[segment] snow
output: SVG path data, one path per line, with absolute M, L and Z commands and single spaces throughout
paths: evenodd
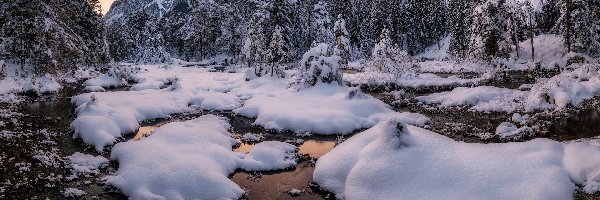
M 449 61 L 443 60 L 430 60 L 428 61 L 424 61 L 415 63 L 419 66 L 421 72 L 427 72 L 432 73 L 437 72 L 452 73 L 473 72 L 482 73 L 487 72 L 490 68 L 489 64 L 475 62 L 471 61 L 461 61 L 461 62 L 450 60 Z
M 526 126 L 519 128 L 515 125 L 511 123 L 507 122 L 503 122 L 496 128 L 495 133 L 498 136 L 503 139 L 509 138 L 516 139 L 522 138 L 524 136 L 533 136 L 533 132 L 534 133 L 532 129 Z
M 349 88 L 332 84 L 319 83 L 313 87 L 303 89 L 299 91 L 292 89 L 276 94 L 255 96 L 245 102 L 244 106 L 234 110 L 236 114 L 247 117 L 256 118 L 254 124 L 262 126 L 267 129 L 277 131 L 291 131 L 297 133 L 304 133 L 309 132 L 326 135 L 335 134 L 347 134 L 359 129 L 368 128 L 385 118 L 395 113 L 388 105 L 374 98 L 364 94 L 358 88 Z M 425 123 L 425 118 L 418 122 Z
M 66 157 L 69 161 L 71 167 L 74 174 L 80 175 L 99 174 L 99 169 L 107 166 L 109 161 L 105 158 L 101 156 L 97 156 L 89 155 L 77 152 L 72 155 Z
M 515 90 L 490 86 L 481 86 L 472 88 L 462 87 L 456 88 L 451 91 L 432 94 L 430 95 L 417 97 L 418 101 L 429 104 L 438 104 L 442 107 L 465 106 L 463 105 L 473 106 L 471 109 L 483 112 L 500 111 L 510 112 L 516 109 L 518 105 L 514 101 L 519 98 L 523 98 L 526 92 Z
M 518 113 L 514 113 L 512 117 L 511 118 L 512 121 L 516 123 L 522 124 L 522 125 L 526 124 L 529 119 L 530 119 L 530 115 L 528 114 L 526 114 L 522 115 Z
M 547 69 L 554 69 L 556 66 L 565 67 L 566 63 L 566 58 L 565 53 L 564 42 L 563 37 L 559 35 L 547 34 L 542 34 L 544 35 L 539 35 L 534 38 L 535 59 L 540 61 L 541 67 Z M 532 55 L 531 50 L 531 40 L 527 40 L 519 43 L 519 58 L 513 63 L 506 63 L 511 69 L 520 70 L 531 69 L 527 62 L 531 60 Z M 516 51 L 512 51 L 511 56 L 516 59 Z
M 250 133 L 245 133 L 247 134 L 242 135 L 241 140 L 245 142 L 258 142 L 265 138 L 262 135 Z
M 75 131 L 74 138 L 82 138 L 85 143 L 94 145 L 97 151 L 102 151 L 105 146 L 113 144 L 116 140 L 124 134 L 135 132 L 139 127 L 139 122 L 159 118 L 167 118 L 172 114 L 186 112 L 194 109 L 223 111 L 232 110 L 241 106 L 241 99 L 233 93 L 224 93 L 234 88 L 238 88 L 244 81 L 241 74 L 221 73 L 210 73 L 204 69 L 183 67 L 178 65 L 163 67 L 156 65 L 144 65 L 139 73 L 128 74 L 129 78 L 138 81 L 132 87 L 132 91 L 100 92 L 95 92 L 83 94 L 74 97 L 72 101 L 77 107 L 76 111 L 77 117 L 71 126 Z M 157 86 L 142 90 L 134 90 L 150 84 Z M 168 88 L 160 89 L 167 83 L 172 83 Z M 96 87 L 91 90 L 101 89 Z
M 122 92 L 98 93 L 89 93 L 80 95 L 73 98 L 73 101 L 77 107 L 76 111 L 77 117 L 71 124 L 71 128 L 75 131 L 74 138 L 82 138 L 85 143 L 94 145 L 97 151 L 101 152 L 104 146 L 112 144 L 124 133 L 134 133 L 139 127 L 139 121 L 160 118 L 166 118 L 170 114 L 183 112 L 188 110 L 188 102 L 185 96 L 168 91 L 140 91 L 134 92 L 120 91 Z
M 402 77 L 400 78 L 388 73 L 370 72 L 359 72 L 361 73 L 349 74 L 344 74 L 344 81 L 352 85 L 385 85 L 394 84 L 399 87 L 417 89 L 431 87 L 457 86 L 476 85 L 489 80 L 492 78 L 491 74 L 487 73 L 482 74 L 482 76 L 478 78 L 464 79 L 457 76 L 452 76 L 444 78 L 434 74 L 428 73 L 419 74 L 413 77 Z
M 62 87 L 51 75 L 47 73 L 47 74 L 39 79 L 39 92 L 43 94 L 52 93 L 57 93 Z
M 103 92 L 107 91 L 102 87 L 98 86 L 86 86 L 84 89 L 84 91 L 89 92 Z
M 323 188 L 336 194 L 336 198 L 357 199 L 537 199 L 572 199 L 576 184 L 586 186 L 586 193 L 598 191 L 598 183 L 600 170 L 599 141 L 562 143 L 546 139 L 535 139 L 529 142 L 497 144 L 476 144 L 456 142 L 444 136 L 419 128 L 407 125 L 396 119 L 391 119 L 352 137 L 318 160 L 313 179 Z
M 261 171 L 276 170 L 285 169 L 296 166 L 297 162 L 296 161 L 296 146 L 287 143 L 274 141 L 266 141 L 255 145 L 249 153 L 245 156 L 243 160 L 243 164 L 241 168 L 248 171 Z
M 448 52 L 450 46 L 451 36 L 446 36 L 439 41 L 439 47 L 437 43 L 427 48 L 420 54 L 415 56 L 415 58 L 423 58 L 437 60 L 443 60 L 449 58 L 451 56 Z
M 207 115 L 183 122 L 174 122 L 166 124 L 160 127 L 150 136 L 138 141 L 133 140 L 115 145 L 111 154 L 111 159 L 119 162 L 118 172 L 105 178 L 106 184 L 119 188 L 126 195 L 131 199 L 238 199 L 245 193 L 241 188 L 228 178 L 236 169 L 242 169 L 248 171 L 269 171 L 289 168 L 296 165 L 296 146 L 281 142 L 270 141 L 259 143 L 247 154 L 234 152 L 231 148 L 238 143 L 227 130 L 231 127 L 225 119 L 214 115 Z
M 106 88 L 114 88 L 123 86 L 127 85 L 127 82 L 121 78 L 113 74 L 103 74 L 99 76 L 91 79 L 85 80 L 84 85 L 88 87 L 92 86 Z
M 289 191 L 288 190 L 288 194 L 290 194 L 292 196 L 299 196 L 302 192 L 301 190 L 297 189 L 293 189 Z
M 207 115 L 189 121 L 169 123 L 160 127 L 150 136 L 139 141 L 131 141 L 115 145 L 110 158 L 119 162 L 119 168 L 115 175 L 106 178 L 106 183 L 120 189 L 131 199 L 238 199 L 245 192 L 229 179 L 228 175 L 234 172 L 238 167 L 240 160 L 239 156 L 230 149 L 237 143 L 227 131 L 229 125 L 222 119 L 213 115 Z
M 600 95 L 600 66 L 593 64 L 587 64 L 578 68 L 571 72 L 565 72 L 548 79 L 538 79 L 536 83 L 531 87 L 530 91 L 524 91 L 501 88 L 490 86 L 481 86 L 472 88 L 460 87 L 448 92 L 437 93 L 425 96 L 417 97 L 418 101 L 429 104 L 440 104 L 441 107 L 460 106 L 470 106 L 470 109 L 483 112 L 499 111 L 506 112 L 511 112 L 522 111 L 529 112 L 552 109 L 557 110 L 561 110 L 570 105 L 577 106 L 584 102 L 596 96 Z
M 64 192 L 63 193 L 64 196 L 68 198 L 75 198 L 83 196 L 87 194 L 86 192 L 76 188 L 66 188 Z

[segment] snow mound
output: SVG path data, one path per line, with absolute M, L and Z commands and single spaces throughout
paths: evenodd
M 275 170 L 286 169 L 297 165 L 296 158 L 297 158 L 296 151 L 296 146 L 287 143 L 274 141 L 266 141 L 258 144 L 254 146 L 250 152 L 244 157 L 243 162 L 241 168 L 248 171 L 262 171 Z
M 90 174 L 99 174 L 99 169 L 107 166 L 109 161 L 105 158 L 101 156 L 96 156 L 84 154 L 77 152 L 72 155 L 66 157 L 69 161 L 71 167 L 74 174 L 79 175 L 84 175 L 86 176 Z
M 337 198 L 356 199 L 491 199 L 572 199 L 576 184 L 584 186 L 586 192 L 598 191 L 600 168 L 600 146 L 597 140 L 567 143 L 562 143 L 546 139 L 535 139 L 529 142 L 497 144 L 475 144 L 458 142 L 444 136 L 416 127 L 404 125 L 401 120 L 391 119 L 354 136 L 341 144 L 318 160 L 313 179 L 323 188 L 336 194 Z
M 112 144 L 123 134 L 132 133 L 139 128 L 139 122 L 141 121 L 159 118 L 166 118 L 175 113 L 179 113 L 191 110 L 193 108 L 199 108 L 205 110 L 217 110 L 221 111 L 234 109 L 241 106 L 241 102 L 236 95 L 209 91 L 203 91 L 191 92 L 179 89 L 177 90 L 171 90 L 167 89 L 158 90 L 126 91 L 111 92 L 91 93 L 75 96 L 72 101 L 77 107 L 76 111 L 78 116 L 70 126 L 75 130 L 74 138 L 82 138 L 85 143 L 94 145 L 98 151 L 102 151 L 103 147 Z
M 278 131 L 291 131 L 297 133 L 304 133 L 309 132 L 326 135 L 335 134 L 347 134 L 359 129 L 368 128 L 395 113 L 389 106 L 382 102 L 361 92 L 353 89 L 332 84 L 327 84 L 319 83 L 313 87 L 304 89 L 299 91 L 289 90 L 277 94 L 256 96 L 246 101 L 244 106 L 235 110 L 236 114 L 252 118 L 256 118 L 254 124 L 260 125 L 267 129 Z
M 50 74 L 46 73 L 45 76 L 41 77 L 39 80 L 39 92 L 43 94 L 52 93 L 57 93 L 62 87 Z
M 188 121 L 168 123 L 160 127 L 150 136 L 138 141 L 133 140 L 115 145 L 111 154 L 111 159 L 118 161 L 119 165 L 118 171 L 113 175 L 105 178 L 106 184 L 119 188 L 126 195 L 131 199 L 238 199 L 246 192 L 227 177 L 238 169 L 249 171 L 269 171 L 289 168 L 296 165 L 296 146 L 287 143 L 271 141 L 259 143 L 247 154 L 234 152 L 231 148 L 238 143 L 228 131 L 230 127 L 225 118 L 218 117 L 214 115 L 206 115 Z
M 264 136 L 257 134 L 249 133 L 245 133 L 247 134 L 242 135 L 241 140 L 245 142 L 258 142 L 264 139 Z
M 503 139 L 507 139 L 508 138 L 513 139 L 517 139 L 521 138 L 525 136 L 533 136 L 534 132 L 530 127 L 524 126 L 520 128 L 513 124 L 508 122 L 503 122 L 496 128 L 495 133 L 498 136 Z
M 115 75 L 109 74 L 103 74 L 99 76 L 91 79 L 85 80 L 84 85 L 88 87 L 91 86 L 106 88 L 110 88 L 119 87 L 127 85 L 127 82 L 121 78 Z
M 585 65 L 571 72 L 565 72 L 545 80 L 541 80 L 534 84 L 528 96 L 525 98 L 523 103 L 526 111 L 549 109 L 553 108 L 557 110 L 563 109 L 569 105 L 576 106 L 580 104 L 584 101 L 600 95 L 600 65 L 594 64 L 588 64 L 590 65 Z
M 232 147 L 237 143 L 227 131 L 229 125 L 223 119 L 213 115 L 207 115 L 189 121 L 169 123 L 157 129 L 154 134 L 139 141 L 133 141 L 116 144 L 112 151 L 111 158 L 119 162 L 119 169 L 114 176 L 106 177 L 106 183 L 120 189 L 131 199 L 238 199 L 243 195 L 244 191 L 227 177 L 237 169 L 241 159 L 237 153 L 232 152 Z
M 71 124 L 71 128 L 75 131 L 74 138 L 82 138 L 85 143 L 94 145 L 97 151 L 102 151 L 104 146 L 113 144 L 122 134 L 135 132 L 139 127 L 139 121 L 160 118 L 166 118 L 170 114 L 182 112 L 188 110 L 188 96 L 183 93 L 164 91 L 140 91 L 132 92 L 123 91 L 119 92 L 89 93 L 76 96 L 72 100 L 77 107 L 76 111 L 77 117 Z
M 64 192 L 63 193 L 64 196 L 68 198 L 75 198 L 83 196 L 87 194 L 85 191 L 80 190 L 76 188 L 66 188 Z

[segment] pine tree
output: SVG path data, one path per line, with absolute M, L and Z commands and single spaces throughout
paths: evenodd
M 469 32 L 470 32 L 469 47 L 469 57 L 481 60 L 490 60 L 493 58 L 500 57 L 507 58 L 510 51 L 508 48 L 510 43 L 504 31 L 505 24 L 503 24 L 505 21 L 501 15 L 508 12 L 504 10 L 506 8 L 497 2 L 488 1 L 483 4 L 475 8 L 473 15 L 473 22 Z
M 449 22 L 449 27 L 452 38 L 449 50 L 452 55 L 459 58 L 465 58 L 467 53 L 468 46 L 469 30 L 470 23 L 468 14 L 466 14 L 470 12 L 468 1 L 462 0 L 449 0 L 448 8 Z
M 339 15 L 334 25 L 335 43 L 334 51 L 334 55 L 340 56 L 340 60 L 339 64 L 341 69 L 345 69 L 348 67 L 348 63 L 350 60 L 350 47 L 349 34 L 346 28 L 346 24 L 344 18 L 343 20 L 342 15 Z
M 242 56 L 246 61 L 249 68 L 254 68 L 255 75 L 260 77 L 263 73 L 263 66 L 259 64 L 256 65 L 257 62 L 261 62 L 262 54 L 264 47 L 264 40 L 262 24 L 264 20 L 264 13 L 258 10 L 253 16 L 250 22 L 246 36 L 241 50 Z
M 274 76 L 283 77 L 284 73 L 283 68 L 281 65 L 288 57 L 288 50 L 285 44 L 284 36 L 283 34 L 283 30 L 280 26 L 276 25 L 276 27 L 271 39 L 268 50 L 267 51 L 266 56 L 270 63 L 271 67 L 270 71 L 268 73 Z
M 312 35 L 313 41 L 320 43 L 326 43 L 331 44 L 333 41 L 333 34 L 331 31 L 331 22 L 332 20 L 327 9 L 327 4 L 322 1 L 318 1 L 320 2 L 314 5 L 312 22 L 311 25 Z
M 593 54 L 597 53 L 599 46 L 599 41 L 595 40 L 599 37 L 595 35 L 595 28 L 598 27 L 598 22 L 592 18 L 593 14 L 587 0 L 563 0 L 561 3 L 561 11 L 560 24 L 564 39 L 565 46 L 568 52 L 573 51 L 573 52 Z
M 377 71 L 387 73 L 393 72 L 392 71 L 395 66 L 390 64 L 391 49 L 393 44 L 387 29 L 383 29 L 380 37 L 378 42 L 373 49 L 372 56 L 371 56 L 373 64 L 373 68 Z

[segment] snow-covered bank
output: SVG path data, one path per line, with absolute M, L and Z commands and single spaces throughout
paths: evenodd
M 235 94 L 223 93 L 245 82 L 243 74 L 223 73 L 211 73 L 199 68 L 186 68 L 179 66 L 172 66 L 168 69 L 157 65 L 142 66 L 139 73 L 127 73 L 130 78 L 138 81 L 131 87 L 132 91 L 100 92 L 87 93 L 74 97 L 72 101 L 77 107 L 77 117 L 71 126 L 75 131 L 74 138 L 82 138 L 84 142 L 95 146 L 97 151 L 101 151 L 105 146 L 113 144 L 122 134 L 132 133 L 139 128 L 139 122 L 159 118 L 167 118 L 172 114 L 185 112 L 195 109 L 224 111 L 225 110 L 232 110 L 241 106 L 241 101 Z M 172 83 L 169 87 L 162 89 L 167 83 Z
M 126 91 L 111 92 L 89 93 L 80 95 L 73 98 L 73 102 L 77 107 L 76 111 L 78 116 L 70 126 L 75 130 L 74 138 L 82 138 L 84 142 L 94 145 L 97 151 L 102 151 L 103 147 L 112 144 L 123 134 L 132 133 L 139 128 L 139 122 L 146 120 L 161 118 L 167 118 L 172 114 L 190 111 L 194 108 L 199 108 L 205 110 L 231 110 L 240 106 L 240 100 L 235 96 L 229 94 L 213 92 L 206 92 L 200 91 L 196 93 L 177 90 L 173 91 L 169 89 L 164 89 L 160 90 Z
M 443 78 L 437 75 L 429 73 L 419 74 L 414 77 L 405 77 L 399 78 L 392 74 L 373 72 L 360 72 L 353 74 L 344 74 L 344 81 L 351 85 L 363 85 L 370 86 L 393 85 L 397 87 L 409 89 L 434 88 L 437 87 L 454 87 L 478 85 L 493 78 L 490 74 L 484 73 L 481 77 L 477 78 L 464 79 L 457 76 L 452 76 L 445 78 Z
M 398 115 L 386 104 L 374 98 L 363 93 L 357 88 L 351 88 L 339 86 L 332 84 L 326 84 L 320 83 L 313 87 L 302 89 L 298 91 L 292 89 L 276 94 L 256 96 L 246 101 L 244 105 L 234 111 L 238 114 L 247 117 L 256 118 L 255 124 L 260 125 L 268 129 L 278 131 L 291 131 L 297 133 L 336 134 L 347 134 L 359 129 L 368 128 L 385 119 L 393 115 Z M 411 113 L 399 114 L 405 115 L 409 118 L 414 118 L 411 123 L 422 126 L 429 122 L 429 119 L 422 115 Z
M 296 165 L 295 156 L 296 146 L 280 142 L 263 142 L 258 144 L 247 154 L 243 154 L 232 151 L 232 147 L 237 143 L 228 131 L 230 125 L 222 118 L 212 115 L 206 115 L 189 121 L 169 123 L 159 128 L 150 136 L 138 141 L 131 141 L 115 145 L 111 154 L 111 158 L 119 162 L 119 170 L 113 175 L 105 178 L 107 184 L 120 188 L 130 199 L 239 199 L 245 192 L 227 177 L 237 169 L 242 169 L 250 171 L 265 171 L 283 169 Z
M 401 120 L 392 119 L 356 135 L 346 141 L 318 160 L 313 179 L 323 188 L 336 194 L 337 198 L 354 199 L 527 199 L 572 199 L 576 184 L 584 186 L 586 192 L 591 193 L 599 190 L 598 184 L 600 171 L 600 146 L 598 140 L 561 143 L 546 139 L 536 139 L 528 142 L 500 144 L 473 144 L 457 142 L 436 133 L 404 124 Z
M 42 94 L 57 93 L 61 88 L 62 90 L 62 86 L 51 74 L 47 74 L 37 78 L 28 77 L 30 78 L 20 78 L 12 77 L 0 80 L 0 102 L 9 103 L 14 103 L 20 101 L 16 94 L 21 93 L 30 92 Z
M 455 88 L 453 91 L 437 93 L 416 98 L 421 102 L 429 104 L 440 104 L 441 107 L 456 106 L 468 106 L 473 110 L 485 112 L 495 111 L 508 112 L 513 112 L 522 111 L 529 112 L 552 109 L 559 110 L 563 109 L 568 106 L 577 106 L 583 102 L 592 98 L 600 95 L 600 65 L 590 64 L 581 67 L 571 72 L 565 72 L 548 79 L 540 79 L 532 86 L 530 91 L 524 91 L 493 87 L 491 86 L 483 86 L 471 88 Z

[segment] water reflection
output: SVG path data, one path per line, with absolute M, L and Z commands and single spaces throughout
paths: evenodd
M 301 144 L 298 148 L 300 154 L 304 154 L 309 155 L 309 156 L 314 158 L 318 158 L 332 150 L 335 146 L 335 142 L 333 141 L 323 141 L 308 139 L 310 140 L 305 140 L 303 144 Z M 239 140 L 240 146 L 234 149 L 234 151 L 243 153 L 247 153 L 251 151 L 251 150 L 255 145 L 257 143 L 244 143 Z
M 151 135 L 159 126 L 144 126 L 139 128 L 133 139 L 136 141 L 140 140 Z
M 299 153 L 303 154 L 307 154 L 312 157 L 317 158 L 318 158 L 332 150 L 335 146 L 335 142 L 331 141 L 324 141 L 308 140 L 303 143 L 303 144 L 299 146 Z

